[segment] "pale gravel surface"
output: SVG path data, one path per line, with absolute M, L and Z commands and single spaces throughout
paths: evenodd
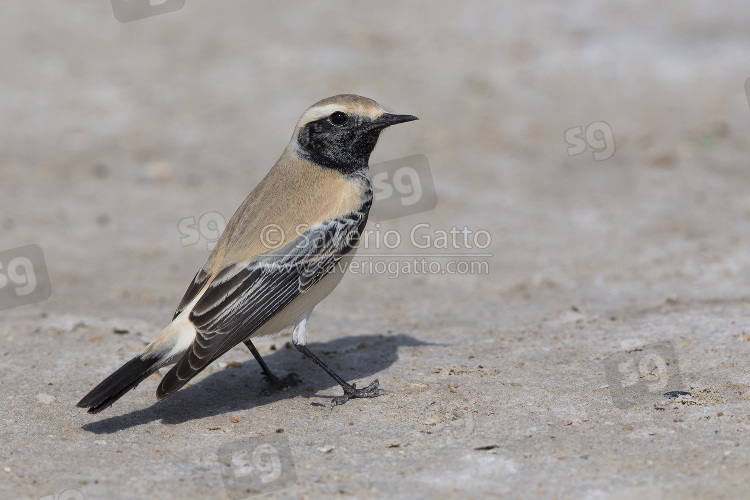
M 0 251 L 34 243 L 43 248 L 53 287 L 49 301 L 0 311 L 0 499 L 37 498 L 76 489 L 86 498 L 225 498 L 218 448 L 247 437 L 289 444 L 296 480 L 263 498 L 491 498 L 594 499 L 746 498 L 750 487 L 750 177 L 748 167 L 750 109 L 742 85 L 749 76 L 750 6 L 729 0 L 720 8 L 703 1 L 575 2 L 295 2 L 191 1 L 179 12 L 125 24 L 115 22 L 109 2 L 6 2 L 0 10 L 0 117 Z M 416 114 L 421 120 L 384 133 L 372 162 L 423 153 L 429 159 L 439 198 L 435 210 L 382 223 L 406 237 L 415 224 L 489 231 L 489 275 L 349 275 L 310 319 L 311 345 L 348 379 L 366 384 L 377 377 L 388 394 L 328 410 L 328 400 L 342 391 L 298 352 L 283 347 L 290 335 L 260 341 L 260 350 L 280 373 L 297 372 L 304 382 L 288 392 L 259 397 L 266 386 L 245 347 L 234 349 L 173 398 L 155 403 L 156 374 L 101 415 L 90 416 L 74 405 L 97 382 L 139 351 L 167 323 L 188 282 L 207 255 L 205 241 L 183 248 L 177 227 L 180 220 L 216 210 L 227 218 L 278 157 L 303 109 L 315 101 L 343 91 L 370 96 L 396 112 Z M 650 400 L 621 410 L 607 384 L 607 357 L 624 350 L 665 342 L 673 345 L 687 398 Z M 607 161 L 595 162 L 590 151 L 569 158 L 564 131 L 604 120 L 613 130 L 617 152 Z M 415 252 L 407 243 L 396 249 L 369 250 L 378 254 Z

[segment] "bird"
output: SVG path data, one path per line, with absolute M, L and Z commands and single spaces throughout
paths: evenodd
M 343 396 L 332 398 L 331 407 L 345 403 L 352 398 L 372 398 L 382 394 L 378 380 L 361 389 L 345 381 L 308 348 L 308 320 L 315 306 L 338 285 L 355 253 L 373 201 L 368 161 L 382 131 L 392 125 L 418 120 L 416 116 L 387 113 L 375 100 L 352 94 L 341 94 L 317 102 L 302 114 L 280 158 L 234 213 L 213 250 L 188 287 L 169 324 L 142 352 L 102 381 L 76 404 L 93 414 L 101 412 L 162 367 L 175 364 L 161 379 L 156 392 L 158 401 L 171 396 L 218 358 L 242 342 L 259 364 L 265 377 L 275 386 L 295 385 L 299 380 L 293 373 L 281 380 L 270 370 L 252 342 L 252 338 L 276 334 L 293 327 L 292 342 L 296 349 L 322 369 L 343 388 Z

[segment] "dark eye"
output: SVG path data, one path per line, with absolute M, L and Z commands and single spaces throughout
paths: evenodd
M 343 125 L 347 120 L 348 116 L 344 113 L 340 111 L 336 111 L 330 115 L 329 120 L 333 125 Z

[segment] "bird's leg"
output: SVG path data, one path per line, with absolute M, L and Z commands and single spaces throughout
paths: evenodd
M 378 388 L 379 382 L 376 378 L 368 387 L 361 389 L 357 389 L 355 384 L 349 384 L 333 371 L 320 359 L 306 347 L 307 339 L 308 336 L 306 326 L 309 315 L 301 320 L 294 328 L 292 342 L 298 350 L 321 368 L 342 387 L 344 391 L 344 396 L 333 398 L 331 404 L 332 407 L 346 403 L 350 398 L 370 398 L 380 396 L 384 391 Z
M 350 384 L 345 381 L 338 375 L 334 372 L 321 360 L 304 345 L 295 342 L 294 344 L 297 349 L 321 368 L 339 384 L 344 389 L 344 396 L 333 398 L 331 404 L 332 407 L 346 403 L 351 398 L 370 398 L 377 397 L 385 392 L 378 388 L 379 382 L 377 379 L 364 389 L 357 389 L 355 384 Z
M 300 381 L 299 377 L 294 373 L 290 373 L 283 379 L 281 379 L 271 372 L 264 360 L 262 358 L 250 339 L 247 339 L 244 343 L 259 364 L 265 376 L 271 384 L 281 389 L 291 386 L 297 385 Z

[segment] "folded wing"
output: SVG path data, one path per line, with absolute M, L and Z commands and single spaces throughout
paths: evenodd
M 190 313 L 190 320 L 196 328 L 196 338 L 192 346 L 163 379 L 157 391 L 157 397 L 162 400 L 175 392 L 216 359 L 247 338 L 301 294 L 307 291 L 334 269 L 338 261 L 355 247 L 366 223 L 369 206 L 369 201 L 359 209 L 345 216 L 313 226 L 282 248 L 263 254 L 251 261 L 234 264 L 222 269 L 211 282 Z M 202 269 L 196 276 L 186 294 L 186 299 L 204 287 L 207 277 L 201 277 Z

